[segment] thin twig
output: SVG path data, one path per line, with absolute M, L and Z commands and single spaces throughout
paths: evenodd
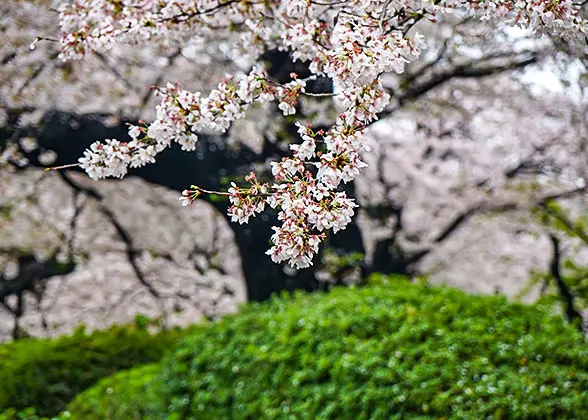
M 80 164 L 78 163 L 74 163 L 72 164 L 67 164 L 59 166 L 45 168 L 45 171 L 49 171 L 56 170 L 66 169 L 80 166 Z

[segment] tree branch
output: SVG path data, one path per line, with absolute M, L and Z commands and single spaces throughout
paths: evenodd
M 588 188 L 582 187 L 557 193 L 546 194 L 535 199 L 530 202 L 511 201 L 500 203 L 495 203 L 481 202 L 460 213 L 431 241 L 436 244 L 443 242 L 462 225 L 474 216 L 480 214 L 493 212 L 494 213 L 499 213 L 521 209 L 529 209 L 547 204 L 549 201 L 559 199 L 572 197 L 578 194 L 585 193 Z
M 553 250 L 553 254 L 550 266 L 550 272 L 555 281 L 561 296 L 564 301 L 566 317 L 571 324 L 577 325 L 582 332 L 583 319 L 580 313 L 575 309 L 574 304 L 575 297 L 571 292 L 569 288 L 563 279 L 560 270 L 561 253 L 559 239 L 554 234 L 550 233 L 549 237 L 551 241 Z
M 429 69 L 434 67 L 441 59 L 444 52 L 442 48 L 440 56 L 435 59 L 414 75 L 410 76 L 405 82 L 408 86 L 404 90 L 397 94 L 390 92 L 391 96 L 397 100 L 397 105 L 390 107 L 379 114 L 380 118 L 390 115 L 410 101 L 417 99 L 432 90 L 455 78 L 481 78 L 502 73 L 507 71 L 525 68 L 527 66 L 539 62 L 539 54 L 533 51 L 527 52 L 530 56 L 511 61 L 505 64 L 487 64 L 488 61 L 504 57 L 492 55 L 484 57 L 476 61 L 465 64 L 454 66 L 452 68 L 434 73 L 429 79 L 422 82 L 415 81 Z M 517 54 L 518 58 L 525 54 Z
M 480 78 L 497 74 L 507 71 L 523 68 L 538 61 L 538 56 L 535 52 L 530 57 L 500 65 L 488 65 L 482 66 L 477 64 L 480 62 L 488 61 L 488 57 L 481 59 L 476 63 L 472 63 L 456 66 L 451 69 L 435 74 L 428 80 L 419 84 L 412 86 L 404 92 L 397 98 L 401 104 L 419 97 L 431 90 L 441 85 L 454 78 Z
M 57 259 L 57 251 L 55 251 L 51 257 L 45 261 L 38 261 L 33 254 L 21 255 L 18 259 L 18 275 L 13 279 L 7 279 L 3 276 L 0 276 L 0 301 L 4 301 L 8 296 L 17 294 L 27 290 L 32 290 L 36 283 L 54 276 L 67 274 L 73 271 L 75 265 L 71 262 L 66 264 L 59 263 Z
M 125 253 L 135 275 L 138 280 L 154 298 L 165 317 L 166 311 L 160 301 L 161 295 L 146 278 L 143 272 L 138 265 L 137 256 L 138 254 L 133 242 L 132 236 L 122 225 L 118 220 L 113 211 L 104 204 L 104 197 L 94 188 L 82 186 L 76 182 L 64 171 L 60 170 L 58 172 L 63 181 L 75 191 L 84 193 L 95 200 L 101 213 L 106 217 L 113 226 L 118 236 L 125 245 Z

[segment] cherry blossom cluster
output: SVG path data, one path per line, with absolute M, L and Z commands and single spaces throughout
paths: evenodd
M 268 252 L 274 262 L 286 261 L 298 268 L 309 267 L 327 230 L 339 231 L 350 223 L 356 203 L 339 190 L 341 183 L 351 182 L 366 165 L 361 158 L 362 149 L 367 149 L 363 139 L 366 128 L 388 104 L 390 98 L 379 77 L 386 72 L 402 72 L 407 63 L 419 56 L 425 40 L 417 33 L 408 35 L 413 25 L 420 19 L 434 20 L 437 13 L 465 8 L 485 19 L 499 17 L 513 24 L 530 27 L 540 33 L 547 32 L 578 38 L 585 36 L 586 24 L 578 15 L 578 8 L 569 0 L 470 0 L 423 1 L 419 0 L 320 0 L 265 1 L 227 0 L 72 0 L 60 6 L 62 57 L 67 60 L 81 58 L 90 51 L 107 49 L 116 42 L 136 43 L 157 41 L 162 45 L 185 42 L 193 36 L 213 37 L 221 31 L 236 33 L 235 49 L 255 56 L 270 47 L 289 51 L 294 59 L 307 62 L 314 77 L 326 76 L 333 80 L 336 98 L 344 110 L 329 130 L 315 132 L 309 125 L 297 124 L 301 143 L 291 145 L 292 156 L 270 164 L 274 182 L 261 184 L 253 172 L 245 180 L 251 185 L 244 189 L 233 183 L 226 193 L 232 206 L 227 210 L 233 221 L 245 223 L 268 205 L 278 211 L 279 226 L 274 227 L 273 245 Z M 204 129 L 225 132 L 235 120 L 242 118 L 251 104 L 277 101 L 279 109 L 286 115 L 295 114 L 298 96 L 306 94 L 306 82 L 293 73 L 291 82 L 281 85 L 269 79 L 264 70 L 257 66 L 247 74 L 227 76 L 206 98 L 171 83 L 158 91 L 162 97 L 155 121 L 147 125 L 129 127 L 130 142 L 125 143 L 112 139 L 93 144 L 80 160 L 80 164 L 93 179 L 124 176 L 128 169 L 154 162 L 156 155 L 176 141 L 186 151 L 195 149 L 198 132 Z M 179 198 L 186 206 L 206 190 L 193 186 Z
M 256 213 L 260 213 L 264 211 L 265 207 L 266 198 L 271 196 L 270 192 L 270 188 L 268 184 L 260 184 L 257 180 L 255 172 L 251 172 L 248 176 L 245 177 L 245 181 L 251 183 L 251 187 L 246 190 L 240 189 L 233 181 L 228 191 L 231 206 L 228 210 L 228 214 L 233 222 L 239 222 L 240 224 L 247 223 L 252 216 Z
M 332 229 L 334 233 L 345 228 L 351 221 L 356 205 L 353 199 L 349 199 L 345 193 L 331 190 L 323 184 L 318 183 L 310 171 L 304 171 L 304 164 L 288 170 L 288 178 L 292 182 L 262 183 L 258 181 L 255 173 L 251 172 L 245 179 L 251 185 L 247 188 L 240 188 L 233 182 L 227 193 L 220 193 L 229 196 L 231 205 L 227 211 L 233 222 L 246 223 L 256 214 L 264 211 L 266 205 L 279 210 L 278 219 L 282 222 L 281 226 L 273 227 L 274 233 L 272 237 L 273 245 L 267 252 L 275 263 L 287 261 L 296 268 L 304 268 L 311 265 L 313 257 L 318 251 L 319 244 L 325 237 L 325 231 Z M 216 193 L 192 186 L 189 190 L 184 190 L 180 199 L 183 205 L 191 204 L 201 193 Z
M 156 120 L 145 126 L 130 125 L 129 134 L 131 141 L 127 143 L 110 138 L 104 142 L 94 142 L 79 161 L 80 165 L 94 179 L 109 177 L 122 177 L 127 173 L 128 168 L 139 167 L 155 162 L 155 156 L 175 142 L 181 145 L 182 149 L 188 151 L 194 150 L 198 138 L 197 133 L 205 128 L 222 133 L 228 129 L 231 123 L 243 117 L 248 107 L 254 102 L 268 102 L 276 99 L 280 102 L 279 106 L 286 116 L 295 112 L 294 105 L 300 93 L 304 92 L 306 81 L 297 79 L 282 86 L 269 81 L 263 69 L 256 67 L 249 74 L 237 76 L 228 75 L 206 98 L 201 98 L 200 93 L 194 93 L 169 83 L 166 88 L 157 90 L 162 99 L 157 107 Z
M 423 18 L 435 21 L 435 14 L 452 12 L 456 9 L 466 9 L 486 19 L 500 18 L 510 23 L 532 28 L 541 33 L 546 32 L 582 39 L 586 33 L 586 21 L 579 16 L 580 3 L 572 0 L 445 0 L 438 1 L 418 0 L 313 0 L 265 1 L 254 2 L 244 0 L 63 0 L 59 6 L 62 50 L 63 58 L 77 59 L 94 50 L 104 50 L 119 42 L 136 43 L 155 42 L 165 45 L 181 43 L 193 36 L 218 36 L 219 30 L 236 32 L 242 35 L 237 41 L 239 51 L 257 53 L 263 51 L 265 47 L 284 47 L 292 50 L 294 58 L 310 60 L 318 53 L 333 57 L 339 54 L 352 55 L 359 59 L 357 65 L 361 68 L 379 62 L 400 68 L 403 61 L 403 27 Z M 327 72 L 343 70 L 331 67 Z M 350 28 L 355 36 L 345 33 Z M 324 61 L 325 57 L 319 57 L 317 62 Z M 369 52 L 381 55 L 374 57 Z
M 472 9 L 481 12 L 481 18 L 487 20 L 501 17 L 509 20 L 511 24 L 533 28 L 537 34 L 552 33 L 567 38 L 584 38 L 588 31 L 585 19 L 581 18 L 579 14 L 579 5 L 571 0 L 517 0 L 516 2 L 508 1 L 487 1 L 472 2 Z

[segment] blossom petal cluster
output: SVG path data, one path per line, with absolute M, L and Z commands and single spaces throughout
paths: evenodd
M 213 39 L 220 30 L 237 33 L 234 51 L 254 57 L 269 49 L 287 50 L 294 59 L 307 62 L 313 77 L 326 76 L 333 81 L 336 100 L 343 106 L 343 112 L 328 130 L 315 131 L 309 126 L 298 122 L 299 143 L 291 145 L 292 155 L 270 164 L 273 182 L 261 184 L 253 173 L 245 179 L 250 185 L 246 189 L 232 184 L 227 193 L 231 204 L 228 212 L 234 222 L 245 223 L 268 206 L 278 210 L 279 226 L 275 226 L 269 256 L 277 263 L 285 261 L 298 268 L 310 266 L 328 229 L 337 232 L 350 224 L 356 204 L 340 190 L 342 184 L 352 181 L 366 165 L 361 158 L 362 151 L 368 149 L 363 140 L 366 128 L 389 103 L 390 97 L 381 83 L 381 74 L 388 72 L 403 72 L 405 65 L 419 56 L 425 44 L 423 36 L 411 30 L 416 22 L 423 19 L 435 21 L 436 15 L 463 8 L 483 19 L 499 18 L 513 25 L 529 27 L 539 33 L 550 33 L 569 38 L 584 39 L 587 29 L 585 20 L 579 16 L 579 7 L 570 0 L 435 0 L 304 0 L 252 2 L 248 0 L 72 0 L 63 2 L 59 8 L 63 59 L 79 59 L 92 51 L 103 51 L 120 42 L 133 44 L 157 42 L 163 46 L 180 45 L 195 36 Z M 243 117 L 251 104 L 275 101 L 284 115 L 296 115 L 298 98 L 306 93 L 306 81 L 293 74 L 290 82 L 283 84 L 272 81 L 262 67 L 256 66 L 247 74 L 229 75 L 205 97 L 172 84 L 157 90 L 161 98 L 155 121 L 143 126 L 129 126 L 129 143 L 111 139 L 93 144 L 78 162 L 92 178 L 121 177 L 131 168 L 154 162 L 158 153 L 177 142 L 186 152 L 195 149 L 200 130 L 227 131 L 233 122 Z M 184 205 L 191 203 L 200 189 L 185 190 L 180 199 Z
M 246 181 L 250 182 L 250 188 L 239 188 L 233 182 L 228 191 L 231 204 L 228 213 L 234 222 L 245 223 L 254 215 L 263 211 L 266 205 L 279 210 L 278 218 L 283 224 L 273 227 L 274 232 L 272 238 L 273 245 L 267 252 L 275 263 L 287 261 L 296 268 L 304 268 L 310 266 L 321 242 L 325 237 L 325 231 L 331 229 L 335 232 L 345 228 L 351 221 L 356 205 L 353 199 L 349 199 L 344 192 L 331 191 L 324 185 L 316 185 L 316 180 L 309 171 L 303 171 L 303 167 L 297 167 L 289 171 L 290 183 L 259 184 L 253 172 L 246 177 Z M 190 197 L 190 191 L 183 195 Z

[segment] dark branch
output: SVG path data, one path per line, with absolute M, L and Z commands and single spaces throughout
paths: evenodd
M 434 74 L 430 79 L 424 82 L 415 84 L 411 86 L 397 97 L 400 104 L 403 104 L 409 100 L 413 100 L 454 78 L 480 78 L 502 73 L 511 70 L 520 69 L 537 62 L 539 58 L 535 52 L 530 57 L 500 65 L 480 65 L 473 63 L 456 66 L 451 69 Z M 484 62 L 488 60 L 487 56 L 479 61 Z
M 0 275 L 0 301 L 4 301 L 8 296 L 17 294 L 27 290 L 32 291 L 37 283 L 54 276 L 67 274 L 73 271 L 75 263 L 71 262 L 65 264 L 61 263 L 57 260 L 57 252 L 55 252 L 47 261 L 38 261 L 34 255 L 21 255 L 18 259 L 18 274 L 15 278 L 10 280 Z
M 575 309 L 574 304 L 575 297 L 571 292 L 569 288 L 563 279 L 560 270 L 561 253 L 559 239 L 553 234 L 549 234 L 553 249 L 553 254 L 550 266 L 550 272 L 555 281 L 561 296 L 565 304 L 565 310 L 566 316 L 569 322 L 578 326 L 582 331 L 583 319 L 580 313 Z
M 397 104 L 387 109 L 380 113 L 380 117 L 384 117 L 390 115 L 409 102 L 417 99 L 432 90 L 455 78 L 481 78 L 498 74 L 513 70 L 521 69 L 538 62 L 540 57 L 538 53 L 533 51 L 526 52 L 526 57 L 522 57 L 525 53 L 517 54 L 518 58 L 503 64 L 489 64 L 488 62 L 493 60 L 509 58 L 513 54 L 505 55 L 504 53 L 491 55 L 482 58 L 474 62 L 452 66 L 452 68 L 435 72 L 426 80 L 420 82 L 417 80 L 430 70 L 434 68 L 442 59 L 446 52 L 442 46 L 437 57 L 403 81 L 402 85 L 405 87 L 397 93 L 390 91 L 391 96 L 396 98 Z
M 432 242 L 438 244 L 445 240 L 466 222 L 476 215 L 486 213 L 501 213 L 521 209 L 527 209 L 535 207 L 544 206 L 550 201 L 558 199 L 567 198 L 586 192 L 586 187 L 582 187 L 557 193 L 547 194 L 539 197 L 531 202 L 513 201 L 498 203 L 489 203 L 485 202 L 479 203 L 473 206 L 459 214 L 434 238 Z
M 122 225 L 118 220 L 113 211 L 104 204 L 104 197 L 94 188 L 82 186 L 76 182 L 64 171 L 60 170 L 58 172 L 63 181 L 75 191 L 84 193 L 95 200 L 101 213 L 108 219 L 115 229 L 119 237 L 125 245 L 125 250 L 128 261 L 132 268 L 135 275 L 138 280 L 155 299 L 155 300 L 164 314 L 166 313 L 159 300 L 160 294 L 149 282 L 138 264 L 137 258 L 138 254 L 133 242 L 133 238 L 130 234 Z

